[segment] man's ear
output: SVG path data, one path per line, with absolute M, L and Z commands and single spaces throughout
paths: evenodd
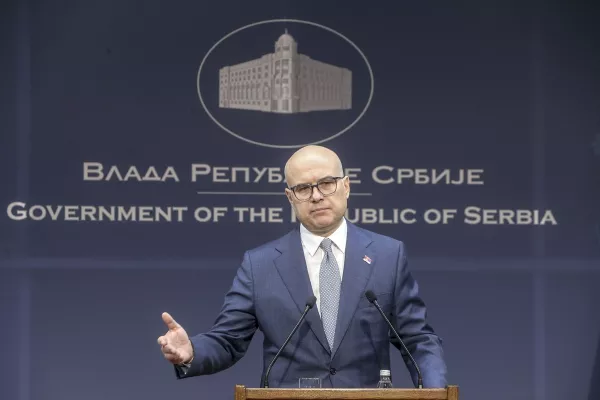
M 290 204 L 293 204 L 293 200 L 292 198 L 293 194 L 292 191 L 287 188 L 285 188 L 285 193 L 288 200 Z
M 349 198 L 350 190 L 350 186 L 349 177 L 347 176 L 345 176 L 343 180 L 344 188 L 346 193 L 346 197 L 347 199 Z

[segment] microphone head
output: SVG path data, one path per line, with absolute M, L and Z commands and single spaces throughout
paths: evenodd
M 365 294 L 366 298 L 372 303 L 377 300 L 377 298 L 373 291 L 369 290 L 365 292 Z
M 309 309 L 313 309 L 312 308 L 315 304 L 317 300 L 315 296 L 313 295 L 307 300 L 306 305 L 307 307 L 308 305 Z

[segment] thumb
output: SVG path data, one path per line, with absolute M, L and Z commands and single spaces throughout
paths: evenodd
M 181 327 L 172 317 L 169 313 L 163 311 L 162 316 L 163 322 L 165 323 L 169 330 L 173 330 Z

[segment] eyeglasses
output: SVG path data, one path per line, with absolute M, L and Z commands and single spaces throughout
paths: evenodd
M 337 188 L 337 182 L 339 179 L 343 179 L 343 177 L 326 177 L 321 179 L 314 184 L 300 184 L 289 188 L 294 194 L 298 201 L 306 201 L 310 199 L 312 195 L 314 186 L 325 197 L 330 196 L 334 194 Z

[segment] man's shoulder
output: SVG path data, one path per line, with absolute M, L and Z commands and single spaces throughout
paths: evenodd
M 269 241 L 261 244 L 253 248 L 248 249 L 246 252 L 250 255 L 254 256 L 272 254 L 280 254 L 278 250 L 288 245 L 292 235 L 297 234 L 297 228 L 294 228 L 283 235 L 279 237 Z

